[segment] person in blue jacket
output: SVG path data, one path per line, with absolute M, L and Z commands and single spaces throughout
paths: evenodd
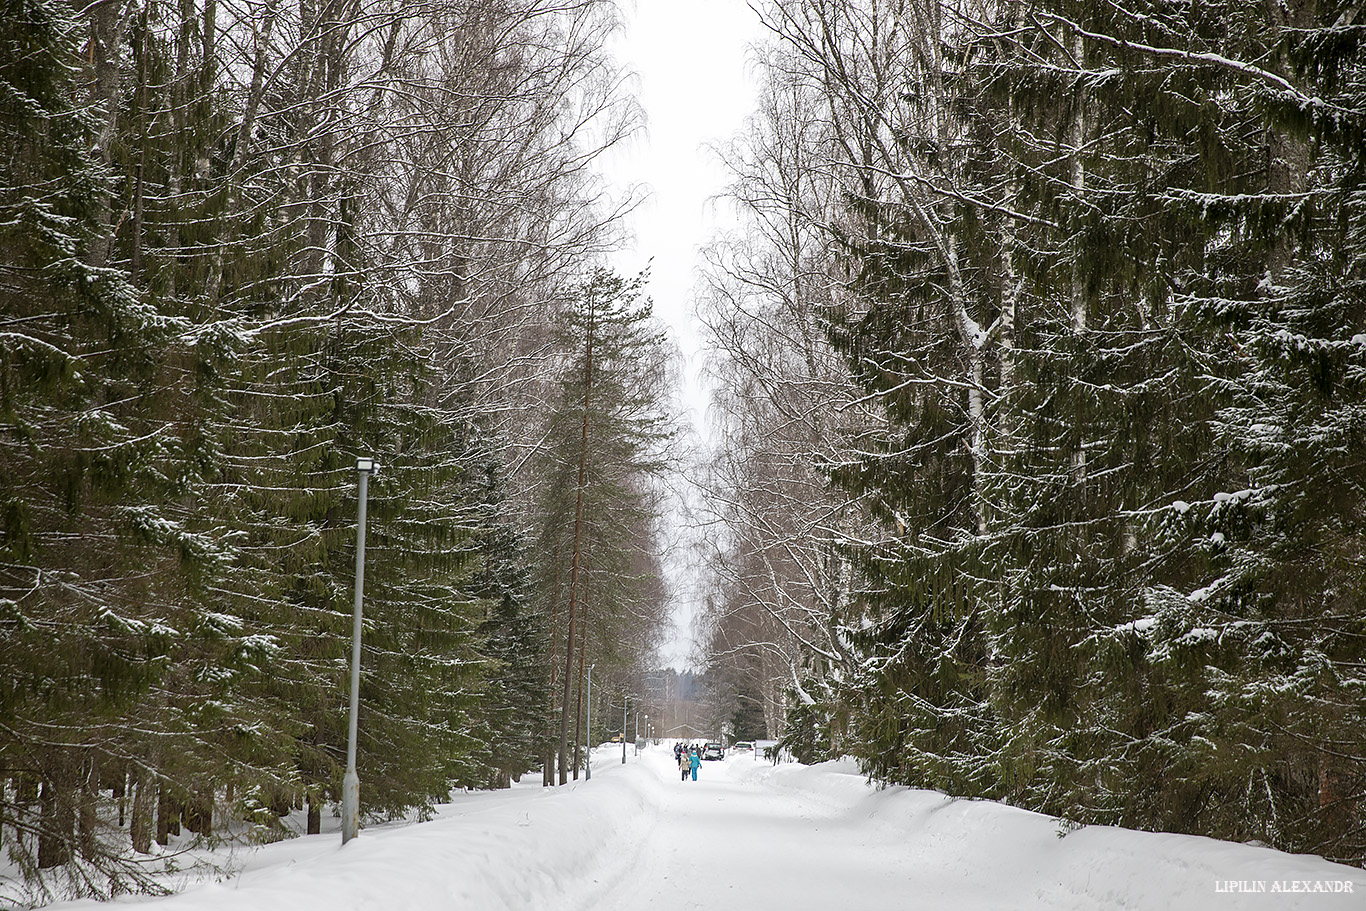
M 689 763 L 691 771 L 692 780 L 696 782 L 700 761 L 700 755 L 695 749 L 689 753 Z

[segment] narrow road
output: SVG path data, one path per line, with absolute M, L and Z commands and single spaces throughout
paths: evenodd
M 767 909 L 844 909 L 856 894 L 858 904 L 874 908 L 951 908 L 958 911 L 979 906 L 964 894 L 962 880 L 947 882 L 915 863 L 903 846 L 891 842 L 893 835 L 848 808 L 822 804 L 818 795 L 778 791 L 758 780 L 755 757 L 743 754 L 701 764 L 698 781 L 682 782 L 669 754 L 653 751 L 642 754 L 638 762 L 661 779 L 656 825 L 615 863 L 605 864 L 602 878 L 573 906 L 584 911 L 633 911 L 684 906 Z

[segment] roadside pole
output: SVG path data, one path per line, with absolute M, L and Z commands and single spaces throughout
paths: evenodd
M 365 534 L 368 480 L 380 467 L 374 458 L 363 457 L 356 460 L 358 476 L 358 514 L 356 563 L 354 585 L 351 684 L 349 707 L 347 765 L 343 780 L 342 807 L 342 845 L 359 835 L 359 782 L 356 764 L 360 673 L 365 547 Z

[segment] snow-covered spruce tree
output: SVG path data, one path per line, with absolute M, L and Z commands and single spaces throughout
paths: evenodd
M 1005 734 L 1000 763 L 1003 791 L 1012 801 L 1074 818 L 1151 825 L 1156 814 L 1178 818 L 1191 795 L 1180 780 L 1165 775 L 1151 752 L 1165 742 L 1163 733 L 1189 710 L 1139 654 L 1107 644 L 1144 612 L 1144 588 L 1164 573 L 1136 531 L 1144 511 L 1212 470 L 1206 419 L 1214 406 L 1200 388 L 1201 364 L 1173 322 L 1165 270 L 1191 256 L 1191 224 L 1162 212 L 1154 188 L 1172 179 L 1160 144 L 1130 118 L 1133 96 L 1156 97 L 1174 75 L 1118 65 L 1080 35 L 1049 18 L 979 63 L 982 89 L 995 104 L 1003 162 L 1011 177 L 1016 308 L 1008 408 L 1003 415 L 1001 501 L 1012 522 L 1002 554 L 1001 609 L 993 618 L 993 640 L 999 647 L 990 689 Z M 1079 8 L 1067 12 L 1105 18 L 1105 12 Z
M 368 808 L 384 813 L 427 804 L 453 782 L 488 782 L 488 749 L 469 706 L 481 687 L 480 595 L 467 589 L 495 509 L 473 481 L 493 445 L 472 445 L 470 427 L 506 421 L 522 356 L 536 288 L 609 238 L 612 213 L 596 214 L 583 169 L 597 147 L 579 140 L 592 123 L 609 144 L 630 122 L 596 44 L 610 19 L 606 4 L 449 4 L 434 8 L 96 3 L 73 24 L 42 3 L 13 18 L 15 107 L 5 155 L 24 172 L 4 183 L 18 217 L 8 308 L 36 334 L 11 334 L 9 401 L 16 431 L 44 441 L 14 475 L 15 602 L 35 610 L 32 626 L 16 613 L 16 662 L 35 667 L 73 663 L 70 691 L 25 687 L 23 716 L 49 724 L 80 750 L 45 780 L 39 763 L 4 762 L 29 771 L 3 801 L 58 820 L 35 852 L 79 878 L 89 869 L 66 864 L 69 829 L 85 840 L 96 818 L 120 824 L 134 849 L 246 815 L 267 838 L 282 833 L 276 818 L 306 797 L 314 818 L 340 782 L 355 511 L 353 457 L 363 448 L 388 467 L 374 487 L 370 613 L 381 620 L 367 652 L 373 742 L 387 762 L 366 771 Z M 418 236 L 449 242 L 450 254 L 414 256 L 406 241 Z M 100 592 L 75 595 L 94 571 Z M 95 876 L 78 889 L 119 888 Z M 418 225 L 407 216 L 425 205 L 432 218 Z M 62 584 L 63 599 L 45 601 L 47 585 Z M 60 531 L 84 522 L 85 539 Z M 79 70 L 79 91 L 60 67 Z M 37 635 L 62 627 L 76 638 Z M 400 744 L 420 760 L 394 758 Z
M 206 758 L 180 697 L 214 692 L 195 679 L 200 657 L 219 658 L 219 645 L 202 637 L 204 614 L 193 605 L 221 552 L 221 541 L 186 522 L 176 505 L 194 483 L 193 440 L 179 421 L 184 401 L 166 378 L 185 349 L 175 342 L 185 322 L 159 312 L 158 301 L 133 285 L 110 249 L 108 204 L 116 186 L 108 166 L 112 140 L 99 129 L 115 118 L 112 94 L 90 99 L 78 85 L 77 48 L 88 35 L 59 5 L 37 2 L 13 5 L 0 26 L 3 142 L 0 320 L 6 327 L 0 346 L 0 433 L 6 461 L 0 492 L 5 518 L 0 549 L 3 653 L 0 819 L 8 851 L 40 898 L 50 886 L 81 894 L 106 894 L 146 885 L 137 865 L 122 862 L 128 846 L 109 824 L 116 808 L 100 791 L 114 795 L 119 816 L 135 820 L 134 835 L 147 840 L 158 786 L 143 774 L 161 750 L 198 762 Z M 114 49 L 101 45 L 97 57 L 106 88 Z M 137 720 L 151 720 L 152 739 L 137 734 Z
M 1322 288 L 1343 284 L 1327 224 L 1343 224 L 1330 193 L 1307 184 L 1317 150 L 1306 125 L 1326 99 L 1290 66 L 1307 14 L 1218 5 L 1184 11 L 1153 7 L 1146 16 L 1083 4 L 1033 5 L 1036 26 L 994 64 L 1009 89 L 997 104 L 1009 114 L 1006 148 L 1019 164 L 1017 206 L 1035 218 L 1011 229 L 1020 244 L 1021 303 L 1016 388 L 1021 467 L 1006 499 L 1021 521 L 996 637 L 1002 652 L 992 694 L 1008 735 L 1005 751 L 1012 800 L 1081 818 L 1305 846 L 1307 829 L 1327 838 L 1318 773 L 1334 778 L 1312 746 L 1333 697 L 1257 701 L 1267 626 L 1295 625 L 1302 637 L 1278 672 L 1323 665 L 1303 643 L 1328 636 L 1349 654 L 1359 645 L 1313 624 L 1289 580 L 1307 580 L 1276 528 L 1290 512 L 1269 502 L 1293 488 L 1300 507 L 1334 525 L 1333 497 L 1313 495 L 1321 437 L 1309 448 L 1278 450 L 1292 485 L 1263 479 L 1270 462 L 1260 449 L 1281 408 L 1266 379 L 1278 372 L 1252 355 L 1287 330 L 1293 338 L 1350 339 L 1360 326 L 1330 303 L 1288 306 L 1275 277 L 1307 268 Z M 1296 715 L 1303 727 L 1289 735 L 1282 713 Z M 1313 333 L 1298 323 L 1312 311 Z M 1257 557 L 1239 551 L 1248 538 Z
M 1228 7 L 1126 11 L 1100 4 L 1001 4 L 992 25 L 943 3 L 916 20 L 814 4 L 784 4 L 780 32 L 808 60 L 821 61 L 819 86 L 847 140 L 847 231 L 836 235 L 851 267 L 850 292 L 832 324 L 853 376 L 885 407 L 893 429 L 833 476 L 904 534 L 895 546 L 854 549 L 865 561 L 873 620 L 851 633 L 869 671 L 851 691 L 855 749 L 879 776 L 1001 796 L 1079 818 L 1265 840 L 1353 856 L 1360 749 L 1335 718 L 1351 718 L 1356 611 L 1345 580 L 1359 578 L 1359 555 L 1341 534 L 1358 520 L 1353 491 L 1359 297 L 1354 262 L 1359 73 L 1346 11 Z M 955 348 L 965 301 L 984 355 Z M 930 28 L 944 57 L 918 51 Z M 933 124 L 958 124 L 951 149 Z M 888 73 L 911 90 L 883 92 Z
M 891 426 L 831 475 L 899 531 L 899 542 L 854 548 L 870 580 L 864 620 L 849 632 L 866 672 L 843 692 L 853 717 L 852 747 L 878 776 L 1010 799 L 1087 819 L 1264 840 L 1353 856 L 1360 748 L 1334 721 L 1351 717 L 1356 608 L 1344 583 L 1360 573 L 1352 541 L 1355 423 L 1360 277 L 1353 271 L 1360 111 L 1355 31 L 1343 9 L 1225 7 L 1124 9 L 1087 3 L 1000 4 L 986 19 L 945 4 L 878 10 L 814 3 L 774 4 L 776 32 L 814 69 L 810 78 L 845 146 L 829 166 L 843 181 L 847 219 L 822 221 L 849 264 L 850 281 L 831 322 L 851 373 L 886 410 Z
M 796 209 L 798 222 L 818 232 L 832 264 L 830 298 L 819 313 L 868 417 L 825 465 L 830 480 L 896 534 L 865 535 L 839 528 L 832 538 L 856 566 L 854 598 L 826 606 L 830 650 L 841 658 L 812 663 L 826 668 L 831 700 L 803 691 L 850 721 L 843 748 L 859 757 L 873 775 L 975 794 L 992 793 L 993 771 L 983 758 L 993 752 L 995 732 L 984 686 L 988 659 L 985 612 L 993 594 L 990 545 L 999 523 L 992 488 L 993 367 L 999 307 L 988 215 L 995 211 L 988 135 L 968 99 L 960 55 L 969 42 L 950 8 L 934 3 L 895 4 L 777 2 L 767 8 L 776 35 L 785 46 L 784 77 L 801 85 L 807 156 L 829 181 L 825 200 Z
M 507 516 L 506 483 L 500 480 L 501 466 L 489 456 L 483 478 L 474 480 L 483 493 L 484 514 L 480 523 L 482 563 L 470 589 L 485 604 L 485 614 L 478 630 L 483 646 L 485 684 L 478 709 L 480 740 L 487 745 L 486 778 L 482 785 L 502 787 L 544 762 L 544 712 L 548 701 L 549 632 L 547 616 L 533 607 L 532 570 L 526 555 L 526 546 Z
M 1166 599 L 1147 638 L 1154 665 L 1186 669 L 1183 685 L 1203 704 L 1187 721 L 1190 741 L 1172 763 L 1201 795 L 1195 829 L 1358 862 L 1366 853 L 1360 809 L 1366 748 L 1360 737 L 1361 599 L 1361 464 L 1363 321 L 1360 259 L 1363 102 L 1360 34 L 1349 5 L 1290 4 L 1274 8 L 1220 7 L 1173 30 L 1175 37 L 1149 36 L 1153 56 L 1172 45 L 1225 58 L 1202 63 L 1202 84 L 1217 88 L 1220 145 L 1196 144 L 1197 163 L 1215 179 L 1164 192 L 1164 206 L 1199 216 L 1201 262 L 1176 273 L 1174 297 L 1188 331 L 1201 333 L 1210 355 L 1205 385 L 1219 406 L 1209 425 L 1224 470 L 1153 522 L 1191 573 L 1188 584 Z

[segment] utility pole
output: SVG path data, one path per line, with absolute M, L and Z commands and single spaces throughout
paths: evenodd
M 626 764 L 627 758 L 627 751 L 625 738 L 625 734 L 627 719 L 627 709 L 629 701 L 629 696 L 623 696 L 623 716 L 622 733 L 621 737 L 622 741 L 622 764 Z

